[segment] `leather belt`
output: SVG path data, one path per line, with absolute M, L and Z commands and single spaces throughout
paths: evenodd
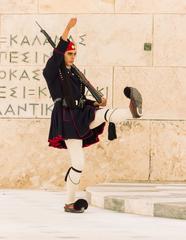
M 68 107 L 68 106 L 65 99 L 63 99 L 62 104 L 63 106 Z M 57 102 L 62 100 L 62 98 L 57 98 L 54 100 L 54 104 Z M 78 106 L 79 102 L 76 98 L 75 103 L 75 105 Z

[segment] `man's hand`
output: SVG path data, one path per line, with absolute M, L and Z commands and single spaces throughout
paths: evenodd
M 62 35 L 62 39 L 66 41 L 67 41 L 69 32 L 72 27 L 74 27 L 77 21 L 77 18 L 71 18 L 68 23 Z
M 70 29 L 76 25 L 77 19 L 78 18 L 71 18 L 67 25 L 67 28 Z
M 107 99 L 103 97 L 102 98 L 101 97 L 102 101 L 103 102 L 99 103 L 96 101 L 94 104 L 94 106 L 106 106 L 107 102 Z

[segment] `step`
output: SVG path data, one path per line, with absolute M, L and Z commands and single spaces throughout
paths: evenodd
M 154 216 L 159 217 L 173 218 L 180 219 L 185 219 L 186 221 L 186 201 L 184 202 L 175 202 L 155 203 L 154 206 Z
M 87 195 L 89 200 L 90 204 L 94 206 L 124 213 L 137 214 L 149 216 L 157 216 L 164 217 L 168 216 L 168 210 L 163 213 L 163 208 L 161 204 L 168 204 L 167 209 L 170 209 L 169 204 L 177 202 L 178 206 L 170 205 L 176 209 L 183 205 L 186 201 L 186 184 L 152 184 L 120 183 L 106 183 L 104 184 L 99 184 L 95 186 L 91 186 L 86 188 Z M 179 213 L 174 216 L 183 216 L 179 218 L 184 220 L 184 214 L 179 214 Z M 179 210 L 176 211 L 179 212 Z

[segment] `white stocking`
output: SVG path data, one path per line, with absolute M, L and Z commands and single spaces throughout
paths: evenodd
M 111 108 L 105 107 L 98 109 L 95 113 L 95 118 L 90 124 L 90 129 L 97 127 L 97 126 L 106 121 L 104 117 L 106 111 L 108 110 L 106 117 L 107 121 L 110 121 L 115 123 L 119 123 L 131 118 L 132 118 L 132 115 L 129 108 Z
M 80 171 L 82 171 L 84 166 L 85 157 L 84 156 L 84 152 L 82 146 L 82 140 L 80 139 L 66 139 L 65 142 L 70 155 L 71 163 L 71 167 L 72 167 Z M 72 203 L 75 201 L 75 194 L 78 189 L 80 181 L 81 173 L 77 172 L 72 169 L 71 169 L 68 175 L 67 180 L 66 186 L 67 188 L 67 195 L 66 202 L 67 204 Z

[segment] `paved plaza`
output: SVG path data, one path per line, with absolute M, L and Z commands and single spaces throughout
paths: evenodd
M 171 240 L 186 240 L 186 221 L 174 219 L 145 216 L 123 213 L 92 206 L 90 205 L 86 212 L 82 214 L 66 213 L 63 209 L 65 198 L 65 191 L 27 190 L 22 190 L 0 189 L 0 239 L 19 240 L 43 240 L 66 239 L 78 239 L 89 240 L 93 239 L 106 240 L 125 240 L 140 239 L 144 240 L 148 239 L 153 240 L 165 240 L 165 238 Z M 83 197 L 87 197 L 86 191 L 82 192 L 78 192 L 77 198 Z

